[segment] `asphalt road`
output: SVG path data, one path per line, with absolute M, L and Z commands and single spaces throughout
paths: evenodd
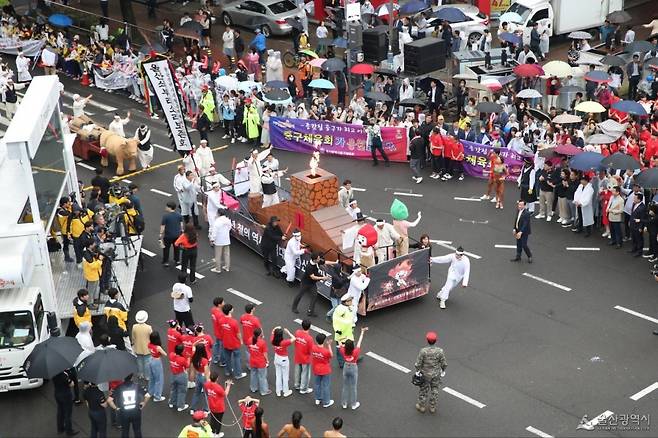
M 650 333 L 656 326 L 656 287 L 646 261 L 629 257 L 623 250 L 610 249 L 597 234 L 588 239 L 544 221 L 534 221 L 530 241 L 535 263 L 510 264 L 513 250 L 495 246 L 514 244 L 511 234 L 517 188 L 508 183 L 505 210 L 495 210 L 491 203 L 454 200 L 454 197 L 479 198 L 486 186 L 481 180 L 438 182 L 427 178 L 421 185 L 412 184 L 410 170 L 403 164 L 372 168 L 369 163 L 322 156 L 321 166 L 367 191 L 356 194 L 365 213 L 387 211 L 393 197 L 391 189 L 423 195 L 403 198 L 412 213 L 423 211 L 423 220 L 411 235 L 429 233 L 432 239 L 450 241 L 473 254 L 470 288 L 454 290 L 446 310 L 440 310 L 433 296 L 443 283 L 447 266 L 432 267 L 432 295 L 372 313 L 359 321 L 369 327 L 362 349 L 391 361 L 393 366 L 367 356 L 360 366 L 359 397 L 362 404 L 358 411 L 343 411 L 339 404 L 341 380 L 335 368 L 331 391 L 337 404 L 326 410 L 314 406 L 312 397 L 295 395 L 287 399 L 264 396 L 265 418 L 274 434 L 286 422 L 294 409 L 302 410 L 306 427 L 316 436 L 329 427 L 331 419 L 338 414 L 345 419 L 344 434 L 351 436 L 536 436 L 541 432 L 555 436 L 656 436 L 656 425 L 642 431 L 575 431 L 583 414 L 591 419 L 602 413 L 651 415 L 658 412 L 658 395 L 653 391 L 636 400 L 629 398 L 656 382 L 657 338 Z M 247 301 L 227 291 L 230 287 L 264 303 L 255 311 L 268 331 L 276 325 L 296 328 L 289 306 L 296 291 L 265 276 L 259 258 L 236 241 L 232 246 L 232 271 L 218 276 L 210 272 L 211 250 L 203 237 L 198 265 L 201 278 L 195 286 L 194 317 L 210 328 L 209 308 L 213 297 L 222 295 L 240 311 Z M 0 394 L 0 424 L 17 426 L 1 433 L 13 436 L 50 436 L 55 434 L 55 407 L 51 384 L 32 391 Z M 436 330 L 449 363 L 437 415 L 419 414 L 414 408 L 416 389 L 400 367 L 411 369 L 427 330 Z M 179 155 L 156 148 L 153 170 L 127 177 L 139 185 L 147 223 L 144 248 L 158 254 L 157 230 L 164 203 L 171 199 L 150 189 L 173 193 L 172 182 Z M 131 317 L 138 309 L 148 310 L 152 326 L 164 333 L 166 320 L 172 316 L 169 289 L 178 271 L 161 267 L 159 257 L 143 256 L 145 270 L 137 275 Z M 151 125 L 154 143 L 169 146 L 163 121 L 151 121 L 133 101 L 91 89 L 99 106 L 87 106 L 97 120 L 109 123 L 114 110 L 134 112 L 127 131 L 132 133 L 141 122 Z M 143 429 L 146 436 L 174 436 L 189 420 L 188 414 L 172 412 L 163 404 L 151 404 L 144 410 Z M 233 158 L 247 155 L 246 145 L 234 144 L 214 153 L 218 170 L 229 170 Z M 281 165 L 293 172 L 307 167 L 308 156 L 277 151 Z M 88 434 L 89 426 L 85 407 L 74 407 L 75 428 Z M 247 378 L 237 383 L 230 397 L 231 405 L 248 393 Z M 79 178 L 87 182 L 92 178 L 91 162 L 78 165 Z M 88 93 L 76 83 L 63 79 L 67 92 Z M 211 135 L 211 147 L 223 146 L 220 130 Z M 315 318 L 314 325 L 330 331 L 323 318 Z M 599 248 L 591 251 L 568 251 L 566 247 Z M 237 427 L 227 428 L 228 436 L 238 435 Z M 319 313 L 328 309 L 327 302 L 320 302 Z M 439 246 L 433 254 L 452 252 Z M 274 386 L 274 370 L 269 371 L 270 386 Z

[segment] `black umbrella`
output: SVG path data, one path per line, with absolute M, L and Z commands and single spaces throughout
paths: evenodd
M 273 103 L 284 102 L 290 99 L 291 97 L 287 88 L 281 89 L 274 89 L 267 92 L 263 94 L 263 100 L 269 103 Z
M 635 181 L 642 187 L 646 189 L 651 189 L 658 188 L 658 167 L 647 169 L 641 172 L 635 177 Z
M 571 93 L 578 92 L 585 93 L 585 89 L 581 87 L 574 85 L 569 85 L 562 87 L 558 90 L 562 93 Z
M 365 94 L 366 99 L 370 99 L 375 101 L 379 101 L 383 102 L 392 101 L 391 97 L 385 93 L 381 92 L 372 91 Z
M 161 44 L 157 42 L 155 42 L 151 44 L 146 44 L 142 46 L 139 50 L 140 53 L 147 55 L 152 51 L 156 53 L 166 53 L 167 49 Z
M 410 107 L 419 106 L 424 107 L 427 105 L 419 99 L 413 98 L 409 98 L 401 101 L 400 101 L 399 105 L 405 107 Z
M 539 120 L 551 122 L 551 120 L 552 120 L 550 115 L 537 109 L 533 108 L 528 108 L 528 112 L 529 112 L 531 116 Z
M 619 10 L 621 11 L 616 11 L 609 14 L 606 18 L 613 24 L 622 24 L 631 21 L 632 17 L 625 11 Z
M 274 80 L 270 81 L 267 81 L 265 85 L 270 88 L 276 89 L 280 89 L 287 88 L 288 84 L 284 81 L 280 80 Z
M 499 104 L 492 102 L 483 101 L 483 102 L 478 103 L 476 106 L 476 110 L 483 113 L 499 113 L 503 111 L 503 107 Z
M 636 40 L 625 47 L 624 52 L 627 53 L 634 53 L 638 52 L 643 53 L 649 52 L 655 49 L 655 46 L 651 42 L 642 40 Z
M 374 74 L 377 74 L 387 76 L 395 76 L 399 75 L 394 71 L 390 69 L 383 68 L 379 68 L 374 71 Z
M 619 56 L 611 55 L 607 55 L 600 59 L 601 63 L 605 65 L 614 66 L 621 66 L 626 65 L 626 61 L 620 57 Z
M 329 58 L 321 65 L 321 69 L 325 71 L 334 72 L 342 71 L 346 66 L 344 62 L 341 59 L 337 58 Z
M 301 32 L 304 30 L 303 26 L 299 18 L 295 17 L 296 18 L 286 18 L 286 23 L 290 25 L 293 28 Z
M 601 165 L 607 168 L 619 169 L 623 170 L 630 169 L 639 169 L 641 166 L 639 162 L 629 155 L 617 152 L 605 158 L 601 161 Z
M 75 338 L 69 337 L 52 337 L 36 345 L 28 357 L 23 365 L 28 378 L 40 378 L 49 379 L 67 369 L 72 368 L 77 358 L 83 350 Z
M 649 59 L 645 61 L 644 60 L 644 65 L 647 66 L 649 66 L 658 67 L 658 57 L 653 57 Z
M 112 348 L 108 348 L 103 350 L 99 350 L 82 360 L 78 367 L 78 375 L 80 379 L 94 383 L 102 383 L 117 380 L 122 380 L 127 376 L 137 372 L 137 364 L 135 356 L 125 351 Z
M 192 20 L 185 22 L 180 28 L 194 31 L 199 32 L 203 29 L 201 25 L 198 21 Z

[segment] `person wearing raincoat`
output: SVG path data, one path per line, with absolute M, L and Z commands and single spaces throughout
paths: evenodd
M 245 105 L 243 117 L 243 122 L 248 140 L 253 142 L 253 147 L 258 147 L 260 137 L 259 128 L 261 123 L 259 114 L 257 109 L 250 98 L 245 100 Z
M 215 104 L 213 94 L 209 90 L 208 85 L 203 85 L 202 88 L 201 105 L 203 105 L 203 110 L 211 124 L 214 122 L 214 118 Z

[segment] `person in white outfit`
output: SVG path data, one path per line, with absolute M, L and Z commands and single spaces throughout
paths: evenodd
M 357 315 L 358 306 L 362 295 L 364 291 L 368 286 L 370 282 L 370 278 L 365 274 L 363 269 L 359 268 L 352 273 L 350 277 L 350 281 L 348 289 L 347 294 L 352 297 L 352 304 L 351 309 L 354 316 L 354 323 L 356 323 L 358 318 Z
M 250 157 L 247 162 L 249 173 L 250 193 L 257 194 L 262 193 L 262 181 L 261 183 L 262 169 L 261 163 L 271 152 L 272 148 L 271 147 L 267 149 L 260 152 L 256 149 L 253 150 Z
M 73 99 L 73 103 L 72 107 L 73 113 L 73 117 L 81 117 L 85 115 L 84 109 L 87 103 L 91 100 L 92 96 L 91 94 L 84 98 L 78 94 L 74 94 Z
M 151 163 L 153 159 L 153 148 L 151 144 L 150 138 L 151 132 L 149 128 L 143 123 L 137 130 L 134 137 L 139 142 L 138 147 L 138 159 L 142 168 L 145 169 L 149 168 Z
M 214 166 L 215 162 L 212 151 L 208 146 L 208 140 L 200 140 L 200 146 L 195 151 L 195 156 L 194 158 L 199 171 L 201 177 L 205 177 L 209 172 L 210 168 Z
M 182 192 L 179 196 L 182 215 L 186 224 L 188 223 L 191 215 L 195 227 L 200 228 L 198 220 L 198 216 L 197 195 L 201 190 L 200 186 L 196 180 L 195 174 L 191 171 L 187 171 L 185 174 L 185 179 L 181 181 Z
M 281 272 L 286 274 L 286 280 L 291 288 L 294 286 L 296 267 L 297 262 L 302 254 L 306 251 L 302 246 L 301 242 L 302 236 L 301 231 L 295 229 L 292 234 L 293 238 L 288 240 L 284 255 L 285 265 L 281 268 Z
M 119 114 L 115 114 L 113 121 L 109 125 L 108 130 L 124 138 L 126 137 L 125 134 L 124 127 L 130 120 L 130 112 L 127 112 L 126 118 L 122 119 Z
M 352 217 L 353 220 L 357 220 L 358 216 L 358 215 L 361 211 L 356 200 L 355 199 L 351 199 L 346 209 L 345 209 L 348 214 Z
M 219 209 L 210 231 L 209 241 L 214 246 L 215 266 L 211 271 L 219 274 L 223 268 L 228 273 L 230 269 L 230 233 L 232 226 L 231 221 L 226 215 L 226 209 Z
M 31 59 L 25 56 L 22 51 L 19 51 L 17 57 L 15 61 L 17 72 L 17 78 L 19 83 L 23 83 L 31 81 L 32 79 L 30 72 Z
M 226 208 L 226 206 L 222 204 L 222 194 L 221 185 L 217 182 L 213 182 L 210 191 L 206 192 L 207 197 L 206 208 L 206 214 L 208 219 L 209 225 L 209 234 L 212 231 L 214 222 L 217 217 L 218 212 Z
M 404 78 L 403 83 L 399 89 L 399 100 L 401 101 L 406 99 L 410 99 L 414 97 L 414 88 L 410 84 L 409 78 Z M 399 106 L 399 115 L 402 116 L 405 111 L 405 106 Z
M 448 300 L 451 290 L 453 289 L 461 282 L 464 288 L 468 287 L 470 272 L 470 261 L 468 257 L 464 255 L 464 251 L 462 247 L 458 247 L 454 253 L 443 256 L 434 257 L 430 257 L 430 263 L 445 264 L 450 263 L 450 265 L 446 281 L 442 288 L 437 295 L 437 299 L 439 299 L 439 305 L 441 309 L 446 309 L 446 304 L 444 303 Z
M 91 330 L 92 326 L 89 322 L 84 321 L 80 323 L 79 329 L 79 333 L 75 337 L 77 341 L 83 350 L 80 354 L 76 360 L 75 365 L 77 366 L 83 359 L 92 354 L 96 351 L 92 338 L 91 334 Z
M 387 223 L 382 219 L 377 219 L 375 229 L 378 236 L 376 254 L 379 263 L 386 261 L 394 257 L 394 246 L 399 242 L 401 237 L 392 224 Z
M 185 179 L 185 172 L 186 170 L 184 165 L 179 165 L 177 169 L 177 173 L 174 177 L 173 182 L 173 187 L 177 195 L 179 204 L 182 203 L 181 199 L 183 191 L 183 182 Z

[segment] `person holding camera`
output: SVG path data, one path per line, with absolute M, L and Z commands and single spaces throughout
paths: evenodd
M 85 249 L 83 255 L 82 267 L 83 269 L 83 276 L 86 282 L 86 288 L 89 292 L 93 300 L 93 303 L 100 304 L 100 290 L 99 286 L 102 273 L 103 256 L 100 252 L 99 254 L 95 241 L 92 241 Z
M 419 412 L 424 413 L 429 400 L 429 413 L 436 413 L 436 405 L 439 392 L 439 386 L 441 382 L 441 377 L 445 376 L 445 371 L 447 364 L 443 349 L 435 345 L 437 340 L 437 333 L 430 331 L 426 335 L 428 346 L 421 348 L 415 364 L 416 371 L 421 373 L 421 381 L 419 387 L 419 393 L 416 408 Z

